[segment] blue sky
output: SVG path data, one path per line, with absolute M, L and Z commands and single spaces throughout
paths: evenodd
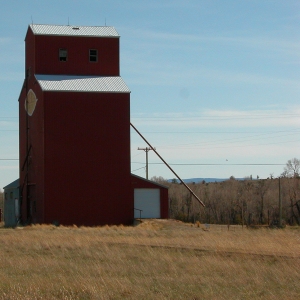
M 182 178 L 203 177 L 216 177 L 221 178 L 253 176 L 263 178 L 280 175 L 287 160 L 295 157 L 299 158 L 300 134 L 300 2 L 291 0 L 283 1 L 241 0 L 148 1 L 44 0 L 8 1 L 0 0 L 0 108 L 0 188 L 18 178 L 18 161 L 4 159 L 18 159 L 18 98 L 24 77 L 24 40 L 28 23 L 70 25 L 114 26 L 121 37 L 121 75 L 131 90 L 131 121 Z M 138 135 L 131 130 L 132 172 L 145 177 L 145 153 L 136 149 L 147 146 Z M 173 178 L 173 174 L 160 161 L 153 152 L 149 152 L 149 177 L 158 176 Z

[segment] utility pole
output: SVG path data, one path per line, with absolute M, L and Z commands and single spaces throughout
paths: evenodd
M 142 150 L 145 151 L 146 155 L 146 178 L 148 181 L 148 153 L 149 151 L 154 149 L 155 150 L 157 149 L 149 147 L 143 148 L 138 147 L 138 150 Z
M 282 228 L 282 202 L 281 189 L 281 185 L 280 176 L 279 179 L 279 227 Z

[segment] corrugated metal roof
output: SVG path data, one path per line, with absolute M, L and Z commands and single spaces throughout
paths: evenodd
M 126 84 L 122 78 L 118 76 L 105 77 L 89 76 L 82 76 L 60 75 L 35 75 L 36 78 L 43 91 L 60 91 L 67 92 L 65 91 L 80 92 L 100 92 L 123 93 L 130 93 L 130 91 Z
M 105 37 L 119 37 L 119 35 L 115 28 L 110 26 L 86 26 L 52 25 L 30 24 L 29 26 L 32 30 L 35 35 L 49 35 L 72 36 L 84 36 Z
M 131 173 L 131 177 L 133 177 L 139 179 L 139 180 L 148 182 L 152 184 L 153 185 L 154 185 L 164 188 L 169 189 L 169 187 L 156 182 L 151 180 L 146 179 L 137 175 Z
M 14 181 L 2 188 L 5 189 L 15 188 L 19 187 L 19 179 L 18 179 Z

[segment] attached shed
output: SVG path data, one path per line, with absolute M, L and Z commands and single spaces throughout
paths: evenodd
M 4 222 L 6 227 L 15 227 L 17 224 L 19 220 L 20 214 L 20 207 L 19 198 L 20 200 L 19 191 L 19 179 L 17 179 L 3 188 L 4 190 Z
M 168 187 L 132 174 L 132 184 L 134 191 L 134 218 L 168 218 Z

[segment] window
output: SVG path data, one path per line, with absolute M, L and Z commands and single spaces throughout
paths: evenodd
M 98 51 L 94 49 L 90 49 L 89 52 L 89 61 L 92 62 L 97 62 L 98 60 Z
M 67 53 L 68 55 L 67 49 L 61 48 L 59 50 L 59 61 L 67 61 Z

